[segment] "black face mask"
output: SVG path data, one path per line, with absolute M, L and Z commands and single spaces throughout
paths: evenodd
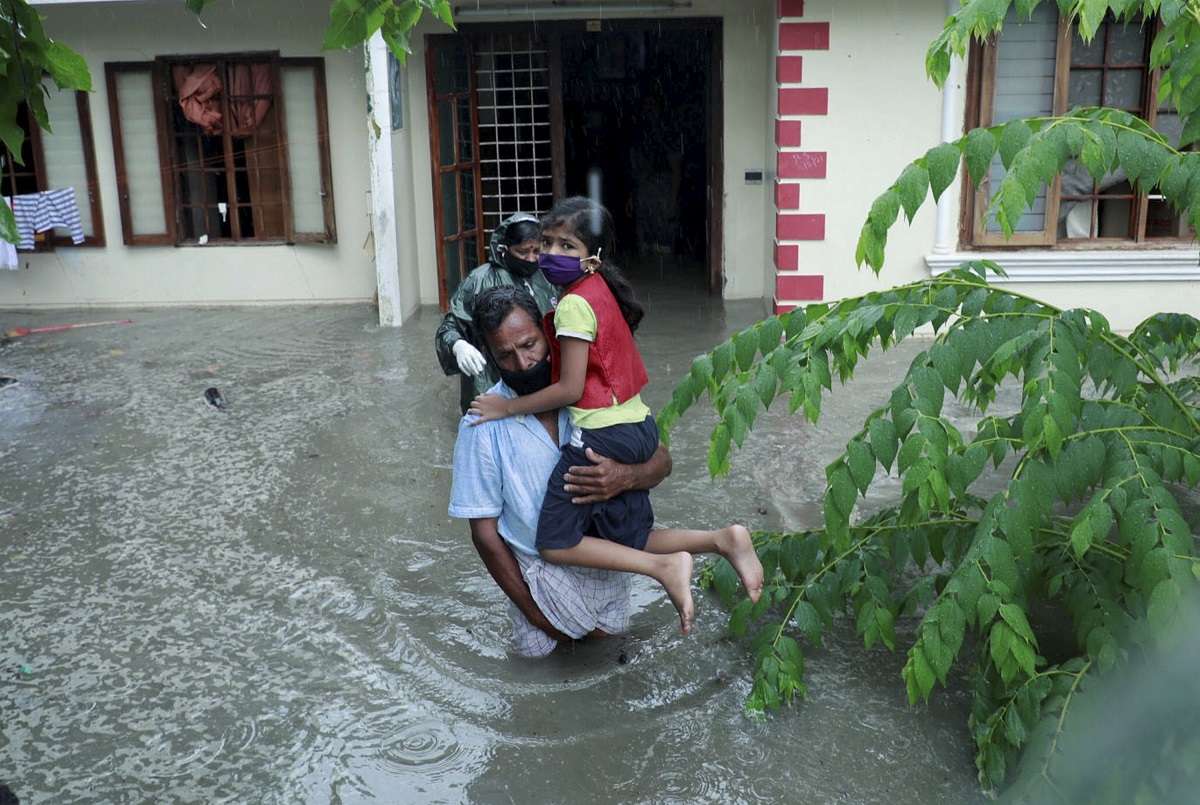
M 523 260 L 510 251 L 505 253 L 504 258 L 505 268 L 514 275 L 522 279 L 527 279 L 539 269 L 538 262 Z
M 542 390 L 551 384 L 551 365 L 548 353 L 543 360 L 529 369 L 523 371 L 511 372 L 499 367 L 499 373 L 503 381 L 515 392 L 520 396 L 525 396 Z

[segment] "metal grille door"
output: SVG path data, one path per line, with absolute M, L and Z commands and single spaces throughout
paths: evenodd
M 540 214 L 548 211 L 553 201 L 553 166 L 550 50 L 528 33 L 498 33 L 484 36 L 477 40 L 475 56 L 484 228 L 489 233 L 505 218 L 517 212 Z

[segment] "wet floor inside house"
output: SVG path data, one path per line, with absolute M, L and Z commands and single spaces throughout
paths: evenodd
M 650 582 L 636 582 L 632 632 L 534 662 L 508 656 L 506 603 L 471 546 L 465 523 L 445 516 L 457 414 L 457 380 L 440 376 L 431 346 L 438 313 L 427 309 L 398 330 L 379 329 L 372 309 L 362 306 L 247 310 L 68 311 L 0 314 L 4 326 L 131 317 L 135 324 L 16 339 L 0 348 L 0 373 L 20 380 L 0 393 L 0 778 L 27 802 L 964 802 L 978 799 L 966 720 L 970 701 L 961 678 L 923 707 L 908 708 L 899 674 L 904 655 L 863 649 L 848 621 L 808 657 L 809 700 L 766 719 L 749 718 L 741 708 L 751 680 L 746 647 L 725 637 L 725 615 L 712 595 L 701 594 L 694 634 L 682 638 L 671 605 Z M 875 359 L 868 374 L 829 400 L 819 428 L 774 409 L 735 459 L 732 477 L 711 482 L 704 461 L 712 414 L 698 409 L 674 432 L 674 473 L 653 497 L 660 523 L 714 528 L 736 518 L 756 529 L 819 525 L 824 466 L 889 390 L 920 344 Z M 694 355 L 761 315 L 761 303 L 722 303 L 651 288 L 640 340 L 652 380 L 646 400 L 659 408 Z M 229 406 L 221 412 L 204 401 L 207 387 L 219 387 Z

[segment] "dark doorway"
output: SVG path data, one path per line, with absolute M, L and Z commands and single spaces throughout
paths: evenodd
M 457 34 L 427 36 L 427 68 L 433 196 L 441 302 L 444 307 L 460 280 L 483 257 L 488 235 L 499 221 L 514 211 L 544 214 L 556 198 L 596 192 L 615 217 L 618 240 L 617 261 L 634 278 L 719 295 L 722 290 L 722 179 L 721 20 L 698 18 L 683 20 L 587 20 L 465 26 Z
M 708 195 L 713 182 L 712 141 L 714 36 L 720 32 L 707 25 L 668 26 L 656 21 L 606 21 L 602 31 L 564 31 L 561 36 L 561 63 L 565 188 L 568 194 L 586 194 L 598 185 L 601 199 L 615 217 L 620 265 L 635 278 L 703 288 L 710 286 L 711 245 Z

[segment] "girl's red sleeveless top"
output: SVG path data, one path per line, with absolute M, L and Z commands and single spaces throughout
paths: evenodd
M 599 409 L 626 402 L 640 392 L 648 382 L 648 375 L 630 328 L 622 315 L 616 299 L 600 274 L 591 274 L 573 285 L 564 295 L 577 294 L 587 301 L 596 315 L 597 333 L 594 341 L 590 346 L 583 395 L 574 407 L 586 409 Z M 551 312 L 544 317 L 543 327 L 548 338 L 551 357 L 553 383 L 560 379 L 561 353 Z

